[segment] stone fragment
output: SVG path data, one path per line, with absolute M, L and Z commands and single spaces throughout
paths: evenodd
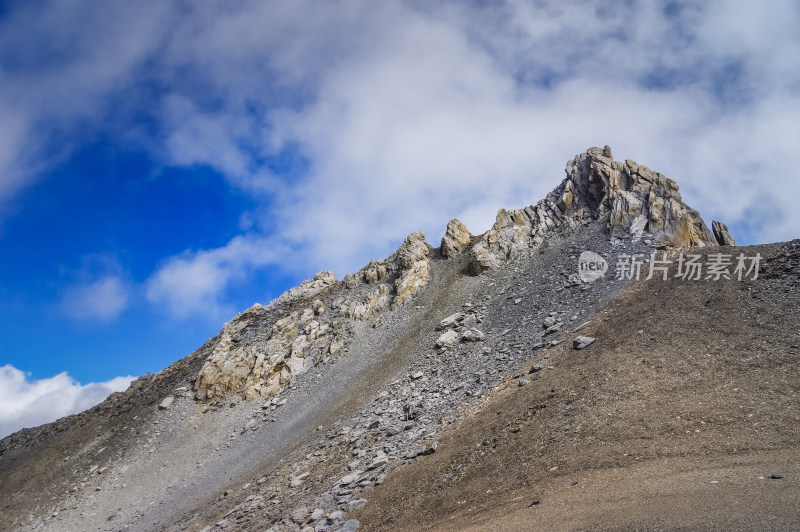
M 561 330 L 563 323 L 559 322 L 560 323 L 556 323 L 549 327 L 544 331 L 544 335 L 548 335 Z
M 360 498 L 362 499 L 357 499 L 353 500 L 348 503 L 347 508 L 348 513 L 358 510 L 364 507 L 367 503 L 366 499 Z
M 360 524 L 358 520 L 354 519 L 351 519 L 347 521 L 337 530 L 334 532 L 356 532 Z
M 290 517 L 292 521 L 298 524 L 302 524 L 306 519 L 307 516 L 309 515 L 307 507 L 301 507 L 296 509 L 292 512 Z
M 160 410 L 164 410 L 169 408 L 173 404 L 175 400 L 175 396 L 169 395 L 171 396 L 168 396 L 162 400 L 158 407 Z
M 481 331 L 474 328 L 470 328 L 462 333 L 461 339 L 465 342 L 477 342 L 485 340 L 485 334 Z
M 538 363 L 533 365 L 530 369 L 528 373 L 531 374 L 536 373 L 544 369 L 544 365 L 540 363 Z
M 334 524 L 342 520 L 345 514 L 343 511 L 339 510 L 333 512 L 328 515 L 327 520 L 328 524 Z
M 441 320 L 439 326 L 444 329 L 453 327 L 457 325 L 461 321 L 465 318 L 465 314 L 461 312 L 457 312 Z
M 574 349 L 579 350 L 584 349 L 596 341 L 596 338 L 587 336 L 576 336 L 573 341 L 573 345 Z
M 458 341 L 459 337 L 458 333 L 453 330 L 449 330 L 440 335 L 436 342 L 436 345 L 441 348 L 449 348 L 453 346 Z

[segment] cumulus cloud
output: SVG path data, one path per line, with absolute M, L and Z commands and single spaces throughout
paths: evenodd
M 101 402 L 112 393 L 126 390 L 135 377 L 117 377 L 106 382 L 82 385 L 64 372 L 49 378 L 33 380 L 22 371 L 11 365 L 0 366 L 0 439 L 20 429 L 33 427 L 54 421 L 61 417 L 81 412 Z
M 790 169 L 800 167 L 800 72 L 795 66 L 800 50 L 800 8 L 790 0 L 731 7 L 729 2 L 559 2 L 374 2 L 351 0 L 323 3 L 301 0 L 289 3 L 247 1 L 172 5 L 162 2 L 141 2 L 122 11 L 109 7 L 83 21 L 80 32 L 54 32 L 56 41 L 67 45 L 62 68 L 24 75 L 21 82 L 0 89 L 0 107 L 16 109 L 0 153 L 0 166 L 22 168 L 32 159 L 21 150 L 45 124 L 73 125 L 106 118 L 112 102 L 120 135 L 135 138 L 165 165 L 210 167 L 261 203 L 244 233 L 217 249 L 187 252 L 164 261 L 148 282 L 147 299 L 179 315 L 224 308 L 225 287 L 267 265 L 302 264 L 315 270 L 333 268 L 339 276 L 391 251 L 408 232 L 422 229 L 435 244 L 450 217 L 460 217 L 476 234 L 489 228 L 497 209 L 534 203 L 562 179 L 565 160 L 591 146 L 609 144 L 617 157 L 635 159 L 679 181 L 688 204 L 742 232 L 739 241 L 758 242 L 795 238 L 800 216 L 793 204 L 800 188 Z M 12 28 L 13 18 L 5 23 L 0 49 L 15 50 L 28 38 Z M 51 14 L 34 24 L 34 36 L 48 35 L 59 19 Z M 123 118 L 145 113 L 153 130 L 139 131 Z M 267 241 L 286 250 L 280 257 L 248 243 Z M 287 158 L 301 158 L 305 163 L 287 171 L 283 164 Z M 26 182 L 18 173 L 12 178 L 11 194 Z M 76 12 L 86 12 L 85 3 L 75 2 Z

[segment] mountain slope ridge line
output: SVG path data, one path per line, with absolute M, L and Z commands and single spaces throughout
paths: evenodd
M 255 520 L 277 530 L 334 529 L 392 474 L 436 452 L 440 436 L 458 428 L 493 395 L 535 357 L 545 361 L 572 337 L 572 331 L 635 280 L 610 278 L 585 283 L 578 274 L 578 256 L 586 249 L 607 258 L 683 249 L 721 250 L 724 224 L 715 224 L 713 234 L 695 211 L 683 203 L 675 182 L 632 161 L 614 161 L 609 148 L 591 148 L 567 163 L 566 178 L 545 199 L 527 208 L 499 211 L 493 228 L 475 237 L 458 220 L 451 221 L 438 249 L 427 243 L 422 233 L 411 233 L 392 256 L 376 260 L 338 282 L 331 272 L 321 272 L 265 306 L 257 304 L 234 318 L 198 350 L 155 375 L 140 378 L 128 389 L 89 411 L 40 428 L 22 431 L 0 441 L 0 472 L 6 480 L 0 490 L 1 529 L 90 527 L 102 529 L 200 529 L 215 522 L 221 530 L 245 529 Z M 522 379 L 537 387 L 543 372 Z

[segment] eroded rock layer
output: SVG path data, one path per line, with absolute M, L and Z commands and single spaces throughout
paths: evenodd
M 232 393 L 241 393 L 248 399 L 273 397 L 296 376 L 303 374 L 330 354 L 346 349 L 355 324 L 369 320 L 374 328 L 384 324 L 383 313 L 395 311 L 427 286 L 430 275 L 430 247 L 422 232 L 410 234 L 390 258 L 372 261 L 355 274 L 347 274 L 340 284 L 330 271 L 322 272 L 285 293 L 267 307 L 256 305 L 224 326 L 219 340 L 195 381 L 196 398 L 203 401 L 214 400 Z M 672 246 L 702 246 L 733 242 L 723 225 L 719 223 L 717 238 L 709 231 L 697 212 L 683 203 L 676 182 L 633 161 L 614 161 L 610 148 L 591 148 L 567 163 L 565 180 L 536 205 L 511 210 L 501 209 L 492 228 L 479 237 L 473 237 L 461 221 L 451 219 L 441 243 L 441 255 L 447 259 L 469 251 L 473 272 L 496 268 L 504 262 L 536 249 L 554 232 L 567 232 L 596 221 L 603 224 L 611 237 L 650 238 Z

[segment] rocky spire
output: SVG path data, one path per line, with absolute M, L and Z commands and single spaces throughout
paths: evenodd
M 672 180 L 630 160 L 623 162 L 613 160 L 610 147 L 591 148 L 568 163 L 566 167 L 567 178 L 544 199 L 535 205 L 515 210 L 500 209 L 494 225 L 473 248 L 474 267 L 479 270 L 494 268 L 504 261 L 522 252 L 539 246 L 548 232 L 559 230 L 567 230 L 599 220 L 604 222 L 607 233 L 613 237 L 631 235 L 639 237 L 646 233 L 666 244 L 678 247 L 700 247 L 718 243 L 695 210 L 683 203 L 677 184 Z
M 472 236 L 465 225 L 457 219 L 453 219 L 448 223 L 446 232 L 441 243 L 441 249 L 442 255 L 446 258 L 453 257 L 462 251 L 466 246 L 470 244 Z
M 717 221 L 712 221 L 712 230 L 715 238 L 719 245 L 724 246 L 737 246 L 736 242 L 732 235 L 730 234 L 726 225 L 721 222 Z

